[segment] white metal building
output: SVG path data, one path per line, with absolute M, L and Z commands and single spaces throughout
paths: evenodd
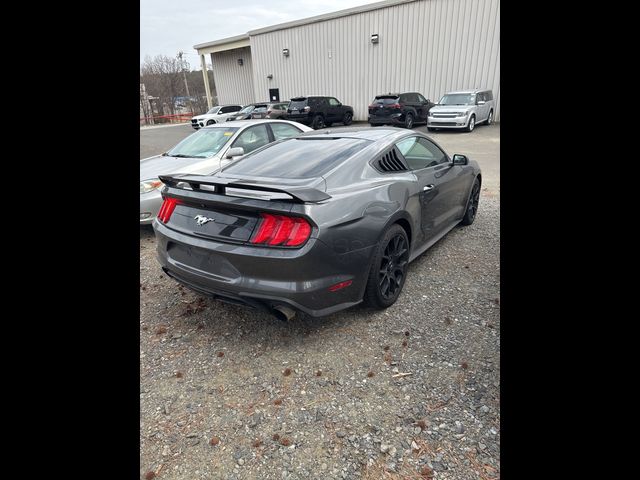
M 376 3 L 250 31 L 246 34 L 193 46 L 201 57 L 203 74 L 206 67 L 205 55 L 210 55 L 219 104 L 238 103 L 244 104 L 276 98 L 280 102 L 301 95 L 328 95 L 354 107 L 354 120 L 367 120 L 368 107 L 375 95 L 390 92 L 416 91 L 435 102 L 448 91 L 476 88 L 491 88 L 496 102 L 495 120 L 500 120 L 500 0 L 387 0 Z M 210 87 L 205 76 L 205 85 L 211 107 Z

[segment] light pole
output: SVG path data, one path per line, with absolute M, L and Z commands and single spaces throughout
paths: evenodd
M 182 58 L 183 56 L 183 52 L 179 50 L 178 57 L 180 61 L 180 67 L 182 71 L 185 86 L 186 94 L 188 98 L 190 108 L 192 115 L 193 113 L 193 108 L 189 91 L 186 75 Z

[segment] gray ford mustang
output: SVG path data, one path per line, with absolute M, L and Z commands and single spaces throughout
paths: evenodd
M 159 177 L 166 184 L 162 192 L 164 202 L 153 224 L 157 239 L 158 257 L 164 272 L 194 290 L 221 300 L 267 310 L 280 319 L 291 319 L 298 310 L 313 316 L 324 316 L 363 302 L 375 308 L 387 308 L 396 301 L 406 280 L 408 264 L 458 224 L 468 225 L 475 221 L 482 179 L 479 165 L 462 154 L 450 156 L 430 138 L 418 132 L 392 128 L 311 132 L 262 147 L 213 175 L 179 174 Z

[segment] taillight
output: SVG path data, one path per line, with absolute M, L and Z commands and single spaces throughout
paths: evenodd
M 401 109 L 403 107 L 400 104 L 396 103 L 394 104 L 389 105 L 389 108 L 397 109 Z
M 177 204 L 182 204 L 183 202 L 175 198 L 169 197 L 164 199 L 164 201 L 158 213 L 157 217 L 159 221 L 166 224 L 170 218 Z
M 309 112 L 310 110 L 310 106 L 305 106 L 303 109 L 304 112 Z
M 306 242 L 310 236 L 311 232 L 311 226 L 304 218 L 262 213 L 257 230 L 250 241 L 252 244 L 260 244 L 272 246 L 300 246 Z

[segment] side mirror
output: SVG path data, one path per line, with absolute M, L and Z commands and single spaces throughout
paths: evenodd
M 244 155 L 245 153 L 243 147 L 234 147 L 232 148 L 231 148 L 227 151 L 226 156 L 227 159 L 231 159 L 235 157 L 239 157 Z
M 468 163 L 468 159 L 465 155 L 459 154 L 454 154 L 453 157 L 452 162 L 453 160 L 453 165 L 467 165 Z
M 480 106 L 485 104 L 486 102 L 482 100 L 480 101 L 478 101 L 477 104 L 478 105 Z

